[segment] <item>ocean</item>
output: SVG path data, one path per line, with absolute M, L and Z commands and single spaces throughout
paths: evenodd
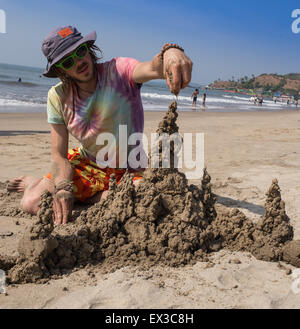
M 40 112 L 46 112 L 47 94 L 50 87 L 58 83 L 59 79 L 50 79 L 42 76 L 43 69 L 39 68 L 28 67 L 4 64 L 0 64 L 0 113 L 9 112 L 25 113 Z M 238 94 L 229 94 L 223 91 L 213 90 L 205 90 L 203 85 L 195 83 L 191 83 L 188 87 L 181 91 L 177 99 L 178 107 L 178 111 L 195 111 L 192 107 L 192 100 L 191 96 L 196 87 L 200 92 L 197 105 L 197 111 L 217 112 L 258 111 L 273 111 L 287 109 L 295 109 L 295 105 L 288 105 L 284 102 L 277 102 L 276 105 L 272 99 L 265 99 L 262 106 L 257 106 L 250 102 L 250 96 Z M 165 82 L 160 80 L 156 80 L 144 84 L 141 89 L 142 98 L 144 110 L 161 111 L 166 111 L 169 103 L 173 100 L 177 100 L 175 96 L 171 94 Z M 203 93 L 207 93 L 206 106 L 202 108 L 202 97 Z M 21 82 L 18 81 L 21 77 Z

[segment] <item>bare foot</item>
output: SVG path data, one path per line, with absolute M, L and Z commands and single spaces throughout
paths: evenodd
M 35 183 L 40 179 L 34 177 L 28 176 L 21 176 L 19 177 L 14 179 L 8 183 L 7 187 L 7 191 L 10 192 L 24 192 L 27 187 Z

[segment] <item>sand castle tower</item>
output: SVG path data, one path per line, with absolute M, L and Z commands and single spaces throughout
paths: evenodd
M 265 214 L 260 220 L 257 225 L 257 229 L 261 231 L 265 235 L 270 235 L 272 239 L 280 243 L 284 243 L 293 239 L 293 227 L 289 223 L 289 219 L 286 213 L 285 208 L 285 204 L 281 197 L 280 188 L 278 184 L 278 179 L 273 179 L 272 184 L 266 194 L 265 210 Z

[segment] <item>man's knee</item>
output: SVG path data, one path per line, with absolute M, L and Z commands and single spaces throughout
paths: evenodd
M 21 201 L 21 206 L 22 210 L 31 214 L 36 215 L 39 209 L 40 196 L 25 196 L 27 197 L 23 197 Z
M 54 187 L 52 181 L 48 179 L 44 178 L 39 181 L 37 185 L 34 186 L 29 189 L 25 190 L 24 195 L 21 201 L 21 208 L 25 211 L 31 214 L 32 214 L 36 215 L 39 209 L 39 205 L 41 196 L 44 192 L 48 190 L 52 193 L 54 189 Z

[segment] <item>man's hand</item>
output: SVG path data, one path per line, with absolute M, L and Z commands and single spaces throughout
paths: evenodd
M 192 68 L 193 64 L 189 58 L 179 49 L 171 48 L 166 51 L 163 56 L 163 73 L 171 92 L 177 96 L 181 90 L 188 86 L 191 80 Z
M 184 52 L 178 49 L 174 48 L 170 48 L 164 52 L 163 57 L 163 61 L 162 63 L 160 53 L 153 58 L 152 63 L 153 70 L 157 71 L 162 78 L 165 78 L 172 94 L 178 95 L 181 89 L 185 88 L 190 83 L 191 79 L 193 63 L 185 54 Z
M 65 224 L 67 223 L 69 218 L 71 217 L 73 208 L 73 193 L 68 191 L 60 190 L 55 194 L 53 202 L 54 218 L 54 224 L 56 225 Z
M 157 54 L 150 62 L 139 63 L 136 67 L 133 73 L 133 81 L 137 83 L 143 83 L 155 79 L 166 79 L 168 85 L 172 94 L 178 95 L 181 89 L 185 88 L 191 80 L 192 68 L 193 64 L 190 59 L 186 56 L 184 52 L 178 49 L 174 48 L 170 48 L 164 52 L 162 62 L 161 54 Z

